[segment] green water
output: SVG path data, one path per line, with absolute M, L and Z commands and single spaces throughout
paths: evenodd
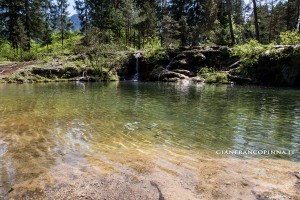
M 169 151 L 181 149 L 197 152 L 212 152 L 229 149 L 234 150 L 290 150 L 296 152 L 291 155 L 260 155 L 256 158 L 280 158 L 295 161 L 300 161 L 300 90 L 293 89 L 222 85 L 188 86 L 172 84 L 154 83 L 122 82 L 118 83 L 95 83 L 91 84 L 77 83 L 61 83 L 12 85 L 0 84 L 0 159 L 1 163 L 0 180 L 0 186 L 25 181 L 36 178 L 58 163 L 66 162 L 75 164 L 84 162 L 86 155 L 96 157 L 106 152 L 115 153 L 122 153 L 122 151 L 141 152 L 147 155 L 154 154 L 159 157 L 159 149 L 165 149 Z

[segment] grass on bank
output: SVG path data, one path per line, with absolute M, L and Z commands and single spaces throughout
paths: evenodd
M 8 61 L 21 62 L 34 60 L 38 61 L 33 66 L 44 68 L 49 67 L 63 67 L 67 73 L 57 79 L 67 79 L 76 76 L 81 76 L 83 71 L 86 71 L 86 75 L 93 75 L 93 78 L 97 80 L 119 80 L 114 69 L 121 66 L 125 61 L 126 63 L 128 49 L 123 47 L 116 43 L 93 43 L 88 47 L 82 44 L 84 36 L 78 32 L 72 32 L 64 41 L 64 45 L 62 46 L 59 34 L 53 34 L 52 39 L 52 43 L 48 45 L 43 45 L 35 41 L 31 41 L 31 52 L 25 52 L 19 49 L 17 50 L 13 49 L 7 41 L 0 42 L 0 62 L 3 63 Z M 18 74 L 14 74 L 7 77 L 8 82 L 35 82 L 42 81 L 57 80 L 56 76 L 45 78 L 30 74 L 26 76 Z M 23 70 L 27 70 L 31 68 L 30 65 Z M 91 38 L 95 38 L 92 35 Z

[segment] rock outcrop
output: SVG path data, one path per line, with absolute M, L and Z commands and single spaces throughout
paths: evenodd
M 228 66 L 239 60 L 237 58 L 229 56 L 231 51 L 229 47 L 221 46 L 200 46 L 196 47 L 177 49 L 165 50 L 164 53 L 159 51 L 151 57 L 147 58 L 143 57 L 139 59 L 139 68 L 140 80 L 145 81 L 176 81 L 184 79 L 189 79 L 196 76 L 199 70 L 204 67 L 212 67 L 217 70 L 221 70 L 226 66 Z M 135 74 L 136 60 L 133 56 L 129 61 L 125 70 L 118 74 L 128 80 Z M 163 54 L 166 56 L 161 56 Z
M 213 83 L 221 79 L 223 80 L 219 83 L 224 83 L 253 84 L 266 85 L 289 86 L 300 86 L 300 45 L 278 45 L 273 47 L 273 51 L 267 50 L 259 56 L 256 63 L 249 67 L 245 67 L 245 61 L 238 57 L 231 55 L 231 50 L 229 47 L 221 46 L 204 46 L 167 50 L 163 50 L 165 57 L 161 51 L 149 58 L 142 57 L 139 61 L 140 80 L 145 81 L 173 81 L 188 80 L 197 75 L 201 69 L 209 68 L 211 70 L 210 75 L 202 78 L 208 78 L 207 82 Z M 128 74 L 121 74 L 125 77 L 132 77 L 135 72 L 135 66 L 136 59 L 129 61 L 127 68 Z

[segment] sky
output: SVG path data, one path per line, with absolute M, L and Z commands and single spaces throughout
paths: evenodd
M 74 4 L 74 0 L 68 0 L 69 5 L 70 4 L 68 8 L 68 11 L 70 14 L 71 17 L 73 14 L 76 14 L 76 12 L 73 7 L 74 7 L 75 3 Z

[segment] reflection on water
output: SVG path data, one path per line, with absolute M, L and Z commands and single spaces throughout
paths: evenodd
M 161 151 L 166 149 L 172 155 L 180 155 L 180 148 L 196 152 L 207 152 L 222 149 L 248 150 L 252 149 L 283 150 L 293 150 L 297 154 L 284 156 L 280 158 L 296 161 L 300 160 L 299 150 L 300 136 L 300 90 L 251 87 L 229 86 L 225 85 L 219 86 L 192 86 L 156 83 L 122 82 L 124 83 L 97 83 L 93 84 L 63 83 L 11 85 L 0 84 L 0 159 L 1 163 L 0 180 L 0 196 L 7 194 L 12 187 L 36 188 L 38 184 L 51 184 L 51 167 L 63 163 L 88 166 L 92 162 L 102 166 L 107 165 L 111 159 L 122 163 L 122 153 L 131 151 L 130 155 L 141 155 L 146 160 L 151 157 L 162 157 Z M 105 157 L 107 153 L 114 154 L 115 158 Z

